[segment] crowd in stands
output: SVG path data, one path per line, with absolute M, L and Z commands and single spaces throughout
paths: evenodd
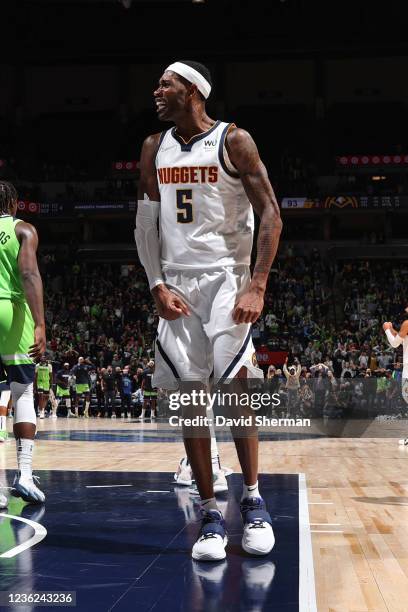
M 380 366 L 385 362 L 379 354 L 389 350 L 382 333 L 381 325 L 384 320 L 396 320 L 404 303 L 408 303 L 407 284 L 408 267 L 402 262 L 367 262 L 342 264 L 336 274 L 338 280 L 336 300 L 343 302 L 344 318 L 339 325 L 335 320 L 332 280 L 334 272 L 331 262 L 322 262 L 319 252 L 314 249 L 309 256 L 295 254 L 294 247 L 288 246 L 276 262 L 270 276 L 263 315 L 253 328 L 255 344 L 266 343 L 274 350 L 287 351 L 309 366 L 317 359 L 328 356 L 333 358 L 337 349 L 352 351 L 377 353 Z M 66 262 L 57 261 L 55 254 L 44 254 L 41 259 L 46 295 L 46 318 L 50 336 L 49 348 L 52 353 L 66 354 L 73 347 L 79 352 L 91 357 L 99 366 L 107 366 L 115 353 L 119 353 L 126 363 L 138 356 L 150 357 L 158 319 L 147 286 L 143 269 L 137 265 L 124 266 L 119 264 L 90 264 L 73 261 L 69 256 Z M 336 375 L 342 374 L 336 363 L 334 369 Z
M 406 414 L 406 405 L 401 395 L 402 361 L 402 348 L 392 349 L 386 341 L 382 328 L 383 321 L 392 321 L 397 329 L 406 315 L 404 309 L 408 304 L 408 262 L 377 261 L 339 262 L 334 270 L 327 261 L 324 265 L 317 251 L 312 251 L 310 258 L 295 257 L 290 247 L 281 261 L 280 269 L 271 277 L 270 301 L 266 300 L 265 316 L 266 342 L 272 349 L 288 351 L 290 361 L 294 367 L 293 373 L 285 366 L 270 365 L 267 375 L 272 385 L 282 396 L 281 407 L 295 406 L 305 412 L 327 410 L 329 414 L 340 416 L 357 405 L 389 414 Z M 342 313 L 336 315 L 335 300 Z M 335 278 L 335 286 L 328 283 L 328 278 Z
M 271 273 L 262 316 L 251 331 L 256 348 L 265 347 L 273 354 L 287 356 L 289 365 L 299 365 L 299 394 L 308 395 L 305 384 L 311 388 L 310 379 L 330 379 L 333 383 L 330 388 L 363 378 L 374 377 L 382 380 L 381 398 L 392 392 L 394 381 L 401 382 L 401 348 L 396 350 L 389 348 L 382 330 L 382 323 L 388 319 L 398 324 L 403 305 L 408 303 L 407 281 L 408 267 L 404 262 L 363 261 L 338 263 L 336 268 L 315 249 L 307 254 L 290 245 L 282 247 Z M 136 261 L 134 265 L 78 262 L 70 255 L 43 252 L 39 261 L 44 281 L 48 341 L 47 356 L 56 365 L 66 363 L 73 367 L 81 355 L 94 365 L 96 376 L 109 366 L 119 375 L 125 367 L 130 371 L 134 394 L 140 387 L 140 375 L 153 355 L 158 318 L 146 282 L 144 271 Z M 287 383 L 282 363 L 276 362 L 269 369 L 269 374 L 276 378 L 280 389 L 285 396 Z

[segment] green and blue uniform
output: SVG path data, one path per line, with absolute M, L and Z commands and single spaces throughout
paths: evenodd
M 49 363 L 44 364 L 40 363 L 36 367 L 36 378 L 37 390 L 40 392 L 49 393 L 52 377 L 52 367 Z
M 29 354 L 29 348 L 34 342 L 34 321 L 23 290 L 18 264 L 18 258 L 20 245 L 15 232 L 16 225 L 21 221 L 9 215 L 0 215 L 0 357 L 7 369 L 9 382 L 29 383 L 34 381 L 35 365 Z
M 89 376 L 90 370 L 94 368 L 92 365 L 84 364 L 77 364 L 72 368 L 72 373 L 76 378 L 76 391 L 78 395 L 86 394 L 90 393 L 90 380 Z
M 71 374 L 70 370 L 62 369 L 57 372 L 56 381 L 57 381 L 56 394 L 57 398 L 64 398 L 62 397 L 70 398 L 70 393 L 69 382 Z
M 143 372 L 143 378 L 144 382 L 143 389 L 143 395 L 145 399 L 157 399 L 157 388 L 153 387 L 152 380 L 153 376 L 153 372 L 150 368 L 146 368 Z

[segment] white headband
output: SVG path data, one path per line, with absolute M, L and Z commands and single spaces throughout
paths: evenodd
M 211 90 L 211 86 L 209 82 L 196 70 L 188 65 L 181 62 L 175 62 L 167 67 L 165 71 L 172 71 L 178 74 L 197 86 L 198 90 L 201 92 L 205 99 L 209 97 Z

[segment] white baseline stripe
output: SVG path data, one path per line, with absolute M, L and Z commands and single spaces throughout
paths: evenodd
M 86 485 L 85 488 L 107 488 L 126 487 L 131 487 L 134 485 L 130 484 L 118 484 L 114 485 Z
M 145 492 L 150 493 L 168 493 L 171 491 L 167 490 L 148 490 Z
M 10 518 L 10 519 L 19 521 L 29 525 L 33 528 L 35 532 L 32 538 L 21 544 L 0 555 L 0 558 L 12 558 L 43 540 L 47 536 L 47 531 L 44 526 L 38 523 L 25 518 L 8 514 L 2 513 L 0 516 L 4 516 Z
M 306 481 L 305 474 L 299 473 L 299 612 L 317 612 L 313 558 L 313 556 L 309 516 Z

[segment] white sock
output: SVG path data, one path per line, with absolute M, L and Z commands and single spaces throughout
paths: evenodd
M 242 493 L 241 500 L 248 498 L 257 497 L 261 497 L 258 487 L 258 481 L 256 481 L 256 483 L 252 485 L 246 485 L 244 482 L 243 486 L 243 490 Z
M 7 427 L 6 428 L 7 417 L 2 415 L 1 417 L 0 415 L 0 431 L 6 431 Z
M 201 499 L 200 502 L 200 506 L 203 511 L 207 512 L 210 510 L 217 510 L 219 511 L 215 497 L 211 497 L 213 498 L 205 499 Z
M 17 454 L 17 458 L 18 468 L 22 476 L 30 478 L 32 477 L 32 458 L 33 452 L 34 440 L 27 439 L 21 438 L 17 438 L 16 441 Z

